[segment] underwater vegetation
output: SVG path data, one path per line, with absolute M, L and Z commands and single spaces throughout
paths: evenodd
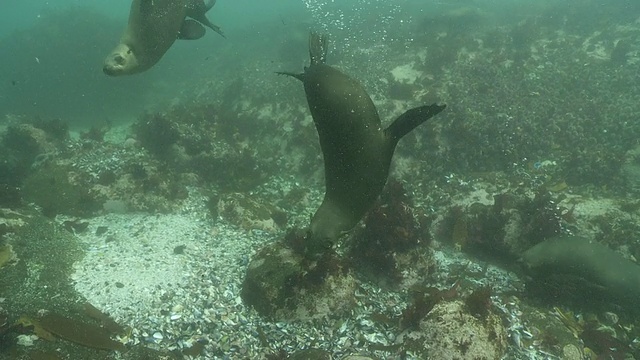
M 499 315 L 491 309 L 487 309 L 484 316 L 478 317 L 468 312 L 467 306 L 464 301 L 458 300 L 439 301 L 428 311 L 428 315 L 417 322 L 418 326 L 404 336 L 404 342 L 403 347 L 415 354 L 442 359 L 497 359 L 503 356 L 507 348 L 508 338 L 506 330 Z M 467 304 L 471 301 L 467 300 Z
M 87 214 L 91 212 L 91 202 L 85 189 L 74 186 L 69 181 L 69 166 L 57 167 L 50 161 L 60 153 L 64 152 L 69 138 L 68 126 L 60 119 L 45 120 L 40 118 L 18 117 L 9 125 L 0 142 L 0 146 L 3 150 L 2 174 L 0 178 L 1 200 L 4 206 L 15 208 L 23 205 L 23 200 L 36 203 L 42 207 L 44 212 L 51 216 L 61 213 Z
M 92 197 L 82 183 L 72 182 L 73 176 L 73 169 L 69 166 L 62 166 L 55 164 L 47 164 L 42 166 L 28 176 L 23 183 L 23 189 L 25 200 L 38 204 L 42 209 L 43 214 L 50 217 L 54 217 L 58 214 L 65 214 L 77 216 L 84 216 L 89 215 L 102 208 L 102 204 Z
M 259 198 L 252 197 L 243 193 L 226 193 L 214 196 L 211 196 L 208 201 L 208 207 L 212 218 L 217 219 L 219 216 L 229 222 L 247 230 L 258 229 L 268 232 L 275 233 L 282 229 L 286 229 L 288 218 L 287 213 L 282 209 L 272 204 L 261 202 Z
M 241 295 L 244 302 L 255 309 L 261 315 L 274 320 L 309 319 L 348 313 L 355 303 L 354 294 L 356 283 L 343 261 L 334 253 L 328 253 L 316 261 L 311 261 L 304 257 L 302 253 L 296 250 L 305 239 L 306 232 L 292 228 L 282 240 L 265 246 L 252 258 L 243 281 Z
M 21 188 L 14 186 L 4 183 L 0 183 L 0 207 L 9 208 L 16 208 L 22 205 L 22 199 Z
M 23 209 L 22 214 L 3 212 L 1 219 L 4 224 L 8 224 L 10 234 L 3 236 L 3 247 L 10 247 L 14 253 L 14 262 L 0 268 L 0 287 L 2 291 L 3 302 L 0 306 L 0 313 L 5 319 L 0 338 L 3 350 L 14 348 L 16 343 L 16 337 L 22 333 L 16 327 L 20 317 L 27 314 L 35 316 L 42 309 L 54 309 L 58 312 L 67 313 L 80 298 L 73 288 L 69 276 L 74 262 L 79 259 L 82 253 L 78 244 L 71 234 L 37 212 L 32 210 L 28 212 Z
M 161 352 L 141 346 L 126 346 L 115 338 L 119 336 L 126 339 L 131 330 L 120 325 L 108 315 L 97 309 L 76 292 L 69 276 L 73 269 L 73 264 L 84 254 L 80 245 L 69 231 L 33 210 L 29 212 L 22 210 L 23 214 L 16 218 L 16 213 L 3 213 L 0 219 L 4 222 L 11 219 L 11 234 L 2 237 L 0 248 L 0 262 L 4 257 L 6 248 L 12 249 L 15 253 L 13 261 L 0 267 L 0 284 L 3 299 L 0 305 L 0 357 L 47 359 L 67 356 L 78 359 L 101 358 L 110 358 L 107 350 L 126 352 L 134 359 L 181 358 L 182 354 L 172 354 Z M 183 349 L 185 355 L 196 356 L 199 352 L 195 346 Z M 40 339 L 35 347 L 34 339 Z
M 87 216 L 103 210 L 116 212 L 142 210 L 166 211 L 177 205 L 188 196 L 187 186 L 200 185 L 212 192 L 248 191 L 263 183 L 269 175 L 265 161 L 257 159 L 257 150 L 235 133 L 222 133 L 215 106 L 195 104 L 172 107 L 168 112 L 144 114 L 133 127 L 134 136 L 121 144 L 104 141 L 105 126 L 94 126 L 77 139 L 71 139 L 67 123 L 57 118 L 49 120 L 30 116 L 13 117 L 2 137 L 0 147 L 3 151 L 0 178 L 1 202 L 6 206 L 17 207 L 31 201 L 41 207 L 48 216 L 62 215 Z
M 264 182 L 267 175 L 266 168 L 257 158 L 257 152 L 250 144 L 237 135 L 235 131 L 227 132 L 224 123 L 232 121 L 221 117 L 217 106 L 204 104 L 188 105 L 175 106 L 165 112 L 144 114 L 134 126 L 134 133 L 141 146 L 162 162 L 170 172 L 196 173 L 204 183 L 209 183 L 223 191 L 247 191 Z
M 123 351 L 127 348 L 121 343 L 111 339 L 111 333 L 104 328 L 64 317 L 58 314 L 50 312 L 37 319 L 33 319 L 24 317 L 18 320 L 17 324 L 27 327 L 33 327 L 34 331 L 39 337 L 50 341 L 54 341 L 54 336 L 88 347 L 98 349 Z
M 495 26 L 475 22 L 475 31 L 461 32 L 443 29 L 444 25 L 428 20 L 414 23 L 415 43 L 430 50 L 404 61 L 413 77 L 402 84 L 402 88 L 417 87 L 425 90 L 414 95 L 416 100 L 427 93 L 439 95 L 446 102 L 457 103 L 443 118 L 444 124 L 436 126 L 435 142 L 427 141 L 426 135 L 418 134 L 418 142 L 400 147 L 400 154 L 424 153 L 435 146 L 439 153 L 438 159 L 422 165 L 413 183 L 452 173 L 463 173 L 503 171 L 507 173 L 528 172 L 528 164 L 551 159 L 557 163 L 553 175 L 555 182 L 565 181 L 568 186 L 624 193 L 626 179 L 620 174 L 625 152 L 635 147 L 640 128 L 634 118 L 638 108 L 631 99 L 638 95 L 631 82 L 639 46 L 635 30 L 616 30 L 618 25 L 609 18 L 590 14 L 589 18 L 598 18 L 599 30 L 594 30 L 593 24 L 574 18 L 565 22 L 559 21 L 559 13 L 591 13 L 593 3 L 573 4 L 569 6 L 557 4 L 556 14 L 551 10 L 543 15 L 530 15 L 517 23 Z M 589 28 L 577 27 L 577 22 Z M 432 35 L 439 30 L 439 36 Z
M 18 259 L 11 245 L 9 244 L 4 244 L 0 245 L 0 268 L 10 265 L 18 261 Z
M 485 205 L 478 202 L 465 206 L 453 206 L 445 217 L 437 226 L 438 238 L 449 239 L 453 245 L 462 250 L 480 256 L 488 256 L 495 260 L 503 262 L 512 262 L 519 258 L 522 253 L 531 246 L 545 239 L 567 232 L 569 224 L 566 219 L 566 209 L 558 204 L 561 195 L 555 195 L 541 187 L 533 196 L 518 190 L 493 195 L 494 201 L 492 205 Z
M 75 85 L 94 77 L 83 66 L 92 60 L 95 43 L 110 47 L 114 39 L 102 39 L 111 25 L 78 8 L 66 14 L 50 14 L 35 28 L 4 41 L 11 53 L 41 60 L 39 64 L 4 62 L 17 78 L 0 102 L 14 101 L 24 116 L 9 116 L 0 147 L 0 206 L 23 212 L 32 201 L 47 215 L 76 215 L 55 226 L 34 212 L 20 230 L 0 224 L 0 286 L 6 299 L 0 310 L 0 342 L 16 343 L 15 323 L 23 314 L 52 328 L 48 320 L 82 329 L 115 348 L 121 346 L 96 335 L 110 326 L 69 306 L 84 302 L 67 282 L 71 264 L 82 251 L 67 233 L 87 231 L 87 216 L 109 212 L 146 211 L 156 213 L 178 210 L 194 189 L 208 197 L 208 211 L 216 226 L 230 224 L 248 232 L 273 234 L 278 241 L 263 248 L 250 260 L 241 299 L 263 317 L 252 317 L 262 346 L 274 351 L 271 358 L 326 358 L 341 345 L 315 342 L 304 350 L 298 349 L 309 334 L 285 332 L 309 319 L 331 332 L 358 327 L 372 326 L 378 338 L 349 338 L 350 344 L 373 349 L 380 359 L 413 355 L 434 358 L 441 356 L 501 358 L 507 348 L 523 358 L 526 351 L 541 349 L 561 358 L 572 351 L 591 358 L 638 356 L 633 340 L 638 337 L 633 300 L 597 281 L 606 271 L 585 274 L 568 271 L 566 261 L 548 276 L 522 271 L 516 262 L 528 249 L 569 233 L 590 237 L 616 252 L 616 265 L 640 256 L 637 195 L 640 190 L 640 166 L 637 71 L 639 44 L 634 14 L 617 17 L 627 25 L 594 13 L 591 1 L 556 4 L 543 13 L 496 26 L 482 10 L 465 8 L 411 22 L 411 41 L 396 41 L 378 51 L 378 43 L 345 46 L 335 58 L 341 68 L 361 75 L 385 119 L 415 104 L 442 100 L 453 105 L 441 120 L 410 134 L 398 149 L 393 175 L 403 182 L 390 181 L 379 202 L 356 229 L 341 240 L 339 250 L 313 262 L 299 256 L 307 233 L 294 229 L 305 224 L 320 184 L 322 164 L 314 128 L 300 95 L 262 70 L 280 70 L 305 61 L 306 24 L 294 24 L 296 34 L 275 44 L 261 41 L 259 50 L 272 51 L 263 59 L 226 60 L 223 77 L 192 86 L 172 106 L 140 115 L 126 141 L 109 142 L 109 126 L 96 126 L 72 139 L 61 107 L 73 108 L 70 120 L 93 105 L 90 118 L 111 116 L 90 101 L 77 107 L 67 99 L 56 104 L 42 103 L 42 93 L 33 86 L 41 78 L 58 82 L 72 100 L 82 91 L 125 112 L 145 101 L 146 80 L 125 85 L 126 91 L 113 91 L 112 84 Z M 536 278 L 526 283 L 526 291 L 491 283 L 485 260 Z M 222 347 L 203 341 L 175 356 L 137 347 L 125 356 L 138 359 L 225 354 Z M 43 341 L 42 354 L 51 354 L 55 347 L 101 347 L 58 329 L 58 345 Z M 466 265 L 445 267 L 442 252 L 462 256 Z M 191 249 L 180 242 L 169 248 L 170 256 L 188 257 Z M 279 336 L 273 347 L 261 328 L 263 324 Z M 51 55 L 56 52 L 73 54 L 76 66 Z M 47 65 L 65 71 L 74 66 L 66 79 L 58 79 Z M 67 33 L 74 26 L 91 44 L 74 42 L 80 35 Z M 37 310 L 53 308 L 55 312 L 40 318 Z M 94 49 L 100 63 L 105 49 Z M 602 197 L 616 210 L 603 207 Z M 35 325 L 21 329 L 31 335 Z M 397 296 L 378 301 L 380 294 Z M 214 321 L 216 333 L 225 327 Z M 78 55 L 78 46 L 91 49 Z M 194 103 L 190 91 L 201 95 Z M 597 306 L 584 306 L 586 298 Z M 113 231 L 101 226 L 96 232 Z M 47 356 L 35 352 L 23 356 Z
M 381 284 L 385 283 L 389 285 L 396 284 L 402 279 L 403 262 L 410 262 L 410 251 L 419 246 L 428 247 L 430 238 L 428 231 L 421 227 L 425 225 L 427 219 L 420 219 L 413 207 L 411 199 L 407 194 L 402 182 L 395 180 L 390 180 L 385 187 L 379 201 L 367 214 L 363 222 L 363 227 L 357 228 L 345 241 L 348 251 L 346 256 L 348 260 L 353 263 L 353 267 L 364 274 L 368 278 Z
M 0 146 L 2 150 L 3 158 L 0 164 L 3 170 L 0 174 L 0 183 L 10 186 L 19 186 L 30 171 L 33 164 L 45 162 L 49 156 L 55 154 L 68 137 L 68 128 L 58 119 L 46 121 L 37 117 L 20 116 L 12 118 L 0 141 Z

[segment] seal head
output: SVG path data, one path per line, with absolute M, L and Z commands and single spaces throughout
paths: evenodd
M 116 47 L 106 59 L 104 64 L 103 71 L 106 74 L 112 76 L 127 74 L 129 69 L 135 69 L 140 68 L 137 58 L 134 54 L 133 49 L 128 45 L 121 43 L 116 46 Z
M 442 111 L 446 107 L 434 104 L 410 109 L 399 117 L 386 129 L 382 128 L 380 119 L 376 108 L 366 91 L 358 81 L 325 63 L 327 50 L 327 37 L 312 33 L 309 42 L 311 65 L 301 74 L 283 72 L 279 73 L 295 77 L 303 82 L 307 100 L 318 134 L 325 166 L 325 196 L 321 205 L 312 218 L 307 241 L 307 255 L 314 257 L 326 252 L 339 236 L 349 231 L 357 224 L 376 201 L 386 182 L 392 157 L 399 139 L 430 118 Z

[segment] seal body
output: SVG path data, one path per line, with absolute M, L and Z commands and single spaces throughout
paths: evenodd
M 311 256 L 325 252 L 340 235 L 350 230 L 356 225 L 375 202 L 382 191 L 387 179 L 391 160 L 396 146 L 400 138 L 431 117 L 442 111 L 446 106 L 432 105 L 424 106 L 408 110 L 398 118 L 387 128 L 383 130 L 378 113 L 370 97 L 359 82 L 325 63 L 327 48 L 326 37 L 312 33 L 310 37 L 310 50 L 311 64 L 302 74 L 280 73 L 296 77 L 303 82 L 307 100 L 318 134 L 324 160 L 326 192 L 322 204 L 312 218 L 308 237 L 307 253 Z
M 528 271 L 537 278 L 546 279 L 552 276 L 563 275 L 565 279 L 575 281 L 565 289 L 581 290 L 589 294 L 582 294 L 581 302 L 588 303 L 592 300 L 601 298 L 618 304 L 630 310 L 637 312 L 637 302 L 640 297 L 640 266 L 604 245 L 582 237 L 563 235 L 540 242 L 523 253 L 522 260 Z M 584 283 L 591 284 L 588 288 L 583 285 Z
M 206 18 L 205 14 L 215 3 L 215 1 L 206 6 L 203 0 L 133 0 L 130 11 L 128 24 L 117 46 L 106 58 L 103 69 L 104 73 L 111 76 L 128 75 L 142 72 L 147 70 L 157 63 L 177 39 L 196 39 L 202 37 L 205 33 L 203 25 L 207 26 L 221 34 L 220 28 L 214 25 Z M 196 20 L 187 19 L 187 16 L 191 17 Z

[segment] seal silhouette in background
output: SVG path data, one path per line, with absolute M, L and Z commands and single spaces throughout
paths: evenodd
M 206 5 L 203 0 L 133 0 L 130 11 L 128 25 L 115 49 L 108 55 L 104 63 L 103 72 L 108 75 L 113 76 L 128 75 L 142 72 L 147 70 L 157 63 L 172 45 L 176 39 L 185 39 L 189 40 L 198 39 L 205 35 L 204 25 L 224 36 L 220 28 L 209 21 L 206 16 L 206 12 L 213 8 L 215 0 Z
M 434 104 L 410 109 L 395 119 L 391 125 L 383 129 L 375 106 L 365 90 L 359 82 L 325 63 L 327 51 L 327 36 L 310 33 L 309 48 L 311 63 L 302 74 L 286 72 L 278 73 L 295 77 L 303 82 L 307 100 L 318 134 L 324 160 L 326 191 L 322 204 L 312 218 L 305 248 L 306 256 L 316 257 L 327 251 L 340 235 L 352 229 L 372 206 L 382 191 L 387 179 L 391 160 L 398 141 L 405 135 L 430 118 L 444 110 L 446 106 Z

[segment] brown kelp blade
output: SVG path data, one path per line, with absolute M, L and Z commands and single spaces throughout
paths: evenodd
M 121 334 L 125 333 L 125 328 L 116 322 L 108 315 L 104 313 L 98 309 L 88 302 L 85 302 L 82 307 L 84 313 L 95 320 L 99 321 L 102 327 L 109 331 L 112 334 Z
M 38 321 L 43 328 L 53 334 L 63 339 L 85 346 L 98 349 L 123 351 L 127 349 L 123 344 L 110 338 L 110 334 L 106 329 L 64 317 L 54 313 L 50 313 L 42 317 Z

